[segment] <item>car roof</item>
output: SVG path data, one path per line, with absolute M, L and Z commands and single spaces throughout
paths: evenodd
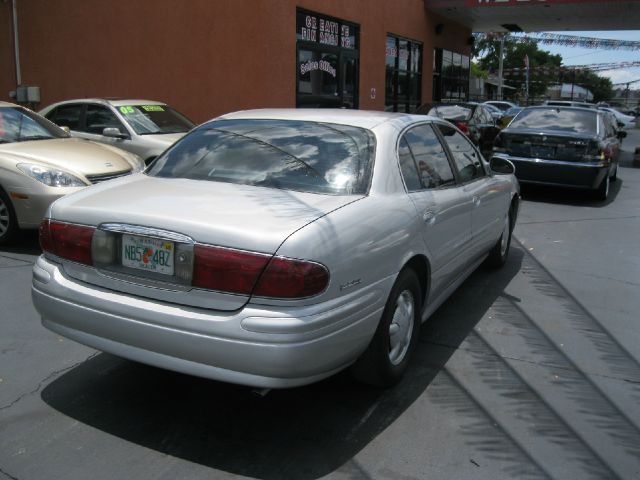
M 19 107 L 19 105 L 13 103 L 2 101 L 0 101 L 0 107 Z
M 55 103 L 56 106 L 74 103 L 97 103 L 109 105 L 116 107 L 128 105 L 166 105 L 166 103 L 154 100 L 138 99 L 106 98 L 100 98 L 96 97 L 94 98 L 89 98 L 71 99 L 58 102 Z
M 587 107 L 572 105 L 537 105 L 535 106 L 530 106 L 523 109 L 524 110 L 536 109 L 540 109 L 557 110 L 555 109 L 571 110 L 571 111 L 575 110 L 593 113 L 597 114 L 602 112 L 598 109 Z
M 415 121 L 423 121 L 427 119 L 440 120 L 432 116 L 376 111 L 339 109 L 302 109 L 284 108 L 282 109 L 258 109 L 233 112 L 224 115 L 212 120 L 225 119 L 261 119 L 284 120 L 294 120 L 327 123 L 345 124 L 368 129 L 372 129 L 383 123 L 389 122 L 401 125 Z

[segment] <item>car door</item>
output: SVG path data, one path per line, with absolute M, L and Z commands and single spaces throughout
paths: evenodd
M 471 247 L 471 219 L 470 204 L 462 187 L 456 183 L 454 171 L 437 134 L 430 124 L 425 123 L 412 127 L 404 132 L 399 140 L 398 151 L 401 171 L 408 194 L 417 210 L 424 241 L 430 254 L 432 280 L 430 294 L 430 298 L 435 298 L 458 277 L 459 273 L 467 264 Z
M 67 127 L 73 136 L 79 136 L 81 128 L 84 105 L 80 103 L 74 103 L 68 104 L 61 105 L 48 112 L 45 117 L 60 127 Z
M 129 151 L 128 144 L 130 142 L 130 134 L 126 128 L 109 107 L 99 104 L 87 103 L 85 112 L 84 133 L 81 137 L 112 145 Z M 105 128 L 117 128 L 125 138 L 108 137 L 102 134 Z
M 509 197 L 509 191 L 506 183 L 488 173 L 488 169 L 479 153 L 471 142 L 461 133 L 450 125 L 438 124 L 439 128 L 457 171 L 464 192 L 471 201 L 471 223 L 473 242 L 472 250 L 474 256 L 481 255 L 490 249 L 500 236 L 505 218 Z

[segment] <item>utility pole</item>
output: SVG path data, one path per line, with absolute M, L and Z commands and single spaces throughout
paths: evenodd
M 576 70 L 574 67 L 572 77 L 571 98 L 572 102 L 574 99 L 574 88 L 576 76 Z
M 503 33 L 500 40 L 499 61 L 498 84 L 498 100 L 503 100 L 503 60 L 505 35 Z

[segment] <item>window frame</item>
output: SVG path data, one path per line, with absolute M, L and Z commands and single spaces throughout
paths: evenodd
M 454 154 L 451 150 L 445 136 L 439 129 L 434 129 L 441 138 L 441 142 L 445 147 L 445 149 L 449 157 L 450 163 L 453 164 L 454 170 L 458 184 L 464 186 L 479 180 L 489 178 L 493 176 L 493 174 L 489 168 L 487 168 L 486 161 L 479 150 L 467 136 L 451 125 L 443 122 L 437 122 L 438 124 L 448 128 L 453 128 L 456 133 L 460 134 L 463 139 L 469 143 L 479 158 L 483 173 L 483 175 L 475 177 L 465 181 L 462 178 L 456 162 L 455 161 Z
M 105 136 L 101 133 L 95 133 L 88 131 L 88 126 L 87 121 L 88 111 L 89 107 L 99 107 L 107 109 L 115 118 L 121 126 L 120 131 L 123 135 L 126 135 L 126 139 L 131 139 L 131 133 L 127 125 L 119 115 L 116 108 L 110 105 L 106 105 L 101 103 L 89 102 L 84 103 L 83 116 L 83 125 L 84 129 L 83 132 L 90 135 L 94 135 Z
M 441 122 L 426 121 L 414 123 L 404 128 L 399 134 L 396 140 L 396 157 L 398 169 L 406 192 L 407 194 L 421 192 L 443 190 L 454 188 L 461 186 L 459 174 L 453 163 L 448 151 L 448 146 L 443 143 L 443 139 L 435 125 Z M 453 182 L 447 183 L 434 188 L 425 186 L 409 142 L 404 137 L 408 131 L 421 126 L 427 126 L 431 128 L 443 149 L 446 159 L 453 174 Z M 405 139 L 412 159 L 415 170 L 421 185 L 421 188 L 417 190 L 408 190 L 400 162 L 400 156 L 399 151 L 401 139 Z

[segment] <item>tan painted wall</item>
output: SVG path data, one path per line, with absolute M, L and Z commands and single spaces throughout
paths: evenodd
M 441 46 L 463 53 L 469 51 L 465 40 L 471 35 L 468 30 L 429 14 L 420 0 L 178 0 L 18 0 L 23 84 L 41 86 L 41 107 L 63 99 L 102 96 L 155 99 L 165 101 L 199 122 L 229 111 L 247 108 L 295 106 L 296 58 L 295 32 L 297 7 L 360 24 L 360 109 L 384 109 L 385 59 L 385 41 L 387 32 L 424 42 L 423 101 L 430 100 L 433 46 Z M 436 36 L 434 30 L 437 23 L 445 24 L 443 34 Z M 370 88 L 377 88 L 376 100 L 370 99 Z

